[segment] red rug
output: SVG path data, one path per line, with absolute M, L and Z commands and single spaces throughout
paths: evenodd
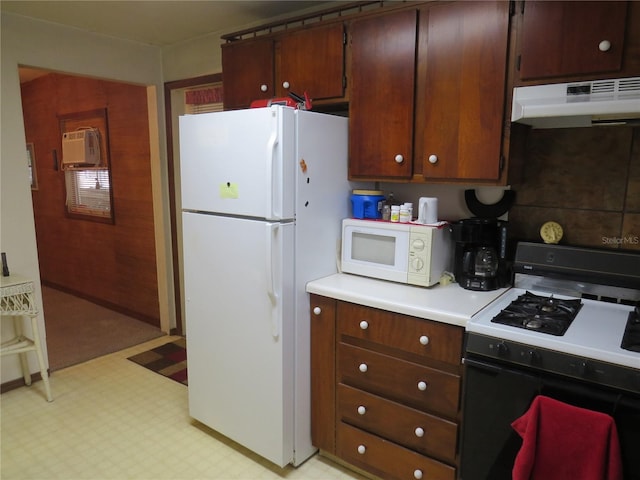
M 183 384 L 188 386 L 187 374 L 186 339 L 182 338 L 154 348 L 148 351 L 129 357 L 128 359 L 150 370 Z

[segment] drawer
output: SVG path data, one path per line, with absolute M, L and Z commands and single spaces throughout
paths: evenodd
M 455 463 L 458 427 L 456 423 L 405 406 L 348 386 L 342 384 L 338 385 L 337 421 L 342 421 L 421 453 L 451 464 Z
M 373 393 L 421 410 L 439 414 L 451 418 L 456 418 L 459 409 L 460 389 L 460 376 L 403 360 L 394 357 L 340 342 L 338 346 L 338 357 L 337 374 L 339 382 Z
M 409 480 L 415 479 L 442 480 L 455 480 L 456 474 L 455 468 L 424 456 L 386 440 L 341 422 L 338 426 L 337 437 L 337 453 L 339 457 L 352 464 L 386 479 Z
M 344 302 L 338 302 L 338 335 L 344 335 L 366 340 L 389 347 L 458 366 L 461 365 L 463 336 L 464 332 L 462 327 L 417 318 Z

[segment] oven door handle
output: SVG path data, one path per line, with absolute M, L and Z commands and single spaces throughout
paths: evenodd
M 494 364 L 486 363 L 482 361 L 476 359 L 468 358 L 468 357 L 463 359 L 463 362 L 466 367 L 472 367 L 480 369 L 493 374 L 499 374 L 505 371 L 505 369 L 498 365 Z

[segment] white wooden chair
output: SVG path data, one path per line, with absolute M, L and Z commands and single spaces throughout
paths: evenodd
M 0 277 L 1 294 L 0 301 L 0 313 L 3 318 L 13 318 L 15 336 L 0 345 L 0 356 L 16 354 L 20 355 L 20 361 L 25 384 L 30 386 L 32 381 L 28 361 L 28 352 L 32 351 L 36 353 L 42 379 L 45 387 L 46 397 L 49 402 L 53 401 L 48 375 L 42 351 L 37 319 L 38 312 L 33 295 L 34 289 L 32 281 L 19 275 L 10 275 L 6 277 Z M 25 336 L 23 332 L 23 320 L 25 316 L 31 318 L 32 338 Z

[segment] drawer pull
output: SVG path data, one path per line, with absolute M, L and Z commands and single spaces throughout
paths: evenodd
M 362 405 L 360 405 L 359 407 L 358 405 L 357 411 L 359 415 L 364 415 L 366 412 L 366 407 Z
M 360 364 L 358 368 L 359 368 L 360 372 L 364 373 L 367 372 L 368 368 L 368 367 L 365 363 L 361 363 L 363 364 Z M 426 389 L 426 386 L 425 387 Z
M 366 330 L 367 329 L 369 325 L 367 321 L 363 320 L 362 320 L 359 325 L 362 330 Z
M 611 42 L 607 40 L 603 40 L 598 44 L 599 51 L 604 52 L 606 52 L 610 50 L 611 46 Z
M 363 445 L 359 445 L 357 448 L 358 453 L 362 455 L 363 454 L 366 452 L 366 447 Z
M 419 340 L 421 344 L 426 346 L 429 342 L 429 337 L 425 335 L 422 335 Z
M 313 311 L 314 315 L 320 315 L 322 312 L 321 308 L 319 306 L 315 306 L 317 307 L 314 307 Z
M 427 388 L 427 383 L 424 381 L 419 381 L 417 385 L 417 388 L 421 391 L 425 391 Z
M 417 437 L 421 438 L 423 437 L 425 432 L 423 428 L 419 427 L 417 427 L 414 432 L 416 436 Z
M 421 470 L 417 469 L 414 472 L 414 478 L 419 480 L 423 478 L 423 472 Z

